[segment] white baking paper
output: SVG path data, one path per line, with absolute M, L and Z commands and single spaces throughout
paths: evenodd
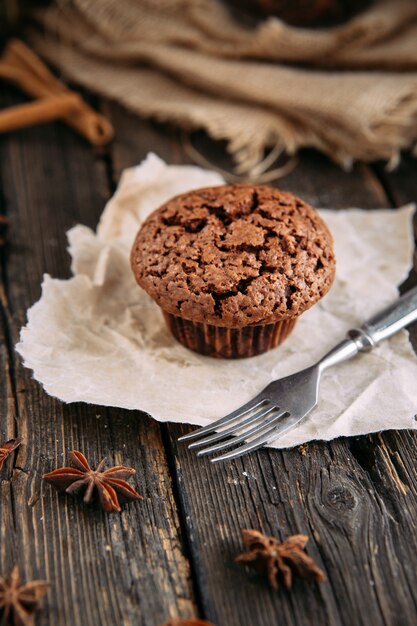
M 408 206 L 398 210 L 365 210 L 321 211 L 334 236 L 337 261 L 336 280 L 329 294 L 300 318 L 293 332 L 283 345 L 263 355 L 243 360 L 218 360 L 196 354 L 179 345 L 165 327 L 160 310 L 136 284 L 129 265 L 129 252 L 137 230 L 148 214 L 171 196 L 194 188 L 223 183 L 218 174 L 189 166 L 168 166 L 154 154 L 149 154 L 143 163 L 124 172 L 118 190 L 105 208 L 96 232 L 84 226 L 77 226 L 68 232 L 73 275 L 70 280 L 57 280 L 45 274 L 41 298 L 28 312 L 28 324 L 22 331 L 17 350 L 47 392 L 65 402 L 84 402 L 145 411 L 160 421 L 184 422 L 202 425 L 222 416 L 249 400 L 271 381 L 310 365 L 345 336 L 347 330 L 358 325 L 398 296 L 397 286 L 408 276 L 413 252 L 411 221 L 414 207 Z M 276 443 L 275 447 L 289 447 L 314 439 L 329 440 L 339 436 L 359 435 L 386 429 L 415 428 L 417 407 L 417 361 L 406 332 L 402 332 L 372 351 L 327 371 L 322 382 L 319 405 L 303 423 Z

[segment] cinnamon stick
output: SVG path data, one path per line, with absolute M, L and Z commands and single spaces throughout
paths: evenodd
M 8 132 L 36 124 L 46 123 L 55 120 L 64 118 L 70 114 L 75 112 L 82 107 L 82 99 L 76 94 L 71 93 L 57 96 L 52 96 L 27 103 L 11 107 L 0 111 L 0 133 Z
M 12 39 L 7 44 L 0 62 L 0 77 L 12 82 L 29 95 L 35 98 L 44 99 L 53 96 L 70 95 L 74 93 L 55 77 L 37 55 L 20 40 Z M 65 113 L 60 113 L 59 117 L 75 130 L 82 135 L 94 145 L 103 145 L 109 142 L 113 136 L 113 127 L 106 118 L 98 113 L 84 101 L 80 97 L 80 106 L 76 108 L 71 108 Z M 24 114 L 24 121 L 28 119 Z M 52 110 L 47 113 L 52 115 Z

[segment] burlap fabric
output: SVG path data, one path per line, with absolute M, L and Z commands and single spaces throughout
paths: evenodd
M 119 101 L 140 115 L 173 122 L 185 128 L 205 128 L 213 138 L 226 140 L 241 172 L 253 171 L 262 160 L 267 147 L 293 154 L 301 147 L 313 145 L 347 168 L 355 160 L 385 159 L 395 166 L 401 150 L 415 148 L 417 137 L 417 0 L 381 0 L 343 25 L 331 28 L 310 30 L 292 27 L 273 17 L 253 26 L 243 25 L 220 0 L 66 0 L 36 14 L 36 24 L 29 36 L 34 48 L 72 80 Z

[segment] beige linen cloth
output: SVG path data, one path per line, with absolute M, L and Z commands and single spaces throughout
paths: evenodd
M 29 40 L 38 52 L 61 70 L 66 77 L 114 99 L 141 115 L 175 123 L 186 129 L 205 128 L 213 138 L 226 140 L 240 173 L 254 175 L 262 171 L 265 148 L 272 148 L 274 156 L 282 152 L 294 155 L 300 147 L 311 146 L 323 151 L 346 168 L 355 160 L 387 159 L 394 167 L 402 149 L 415 149 L 417 138 L 417 0 L 381 0 L 343 25 L 324 29 L 294 28 L 273 17 L 248 28 L 219 0 L 64 0 L 35 14 L 35 25 L 29 34 Z

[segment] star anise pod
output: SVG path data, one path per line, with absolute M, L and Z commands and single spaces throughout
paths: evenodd
M 304 579 L 320 582 L 325 580 L 324 572 L 304 550 L 308 537 L 300 534 L 291 536 L 281 543 L 275 537 L 268 537 L 255 530 L 242 529 L 242 538 L 246 552 L 235 558 L 236 562 L 247 564 L 259 571 L 266 570 L 270 585 L 277 590 L 279 586 L 279 578 L 287 589 L 291 589 L 294 574 Z
M 202 619 L 180 619 L 177 617 L 171 617 L 165 624 L 161 624 L 161 626 L 212 626 L 214 625 Z
M 84 502 L 88 503 L 96 491 L 102 508 L 107 512 L 119 512 L 121 509 L 118 498 L 118 494 L 125 500 L 138 500 L 143 498 L 126 480 L 136 472 L 133 468 L 122 466 L 116 466 L 104 471 L 105 458 L 101 461 L 95 470 L 91 468 L 85 456 L 80 451 L 70 451 L 71 467 L 60 468 L 44 475 L 43 478 L 59 490 L 70 494 L 74 494 L 85 488 Z
M 0 471 L 5 461 L 14 449 L 15 450 L 21 443 L 23 438 L 19 437 L 18 438 L 12 439 L 0 445 Z
M 0 606 L 1 624 L 7 626 L 33 626 L 34 622 L 34 612 L 40 609 L 40 599 L 47 591 L 49 584 L 45 581 L 39 580 L 22 584 L 20 580 L 19 571 L 17 566 L 15 566 L 8 578 L 0 577 Z

